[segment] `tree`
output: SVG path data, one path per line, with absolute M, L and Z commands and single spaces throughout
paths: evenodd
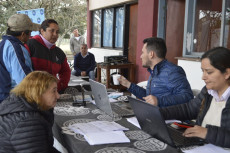
M 55 19 L 58 23 L 60 28 L 60 32 L 59 39 L 57 43 L 57 47 L 58 46 L 62 43 L 61 42 L 65 35 L 69 35 L 72 33 L 73 29 L 78 28 L 79 32 L 83 34 L 86 28 L 87 18 L 87 8 L 86 1 L 84 0 L 31 0 L 0 0 L 0 36 L 2 36 L 5 32 L 7 28 L 6 24 L 9 17 L 14 14 L 18 11 L 23 10 L 27 10 L 40 8 L 44 8 L 45 10 L 45 17 L 47 18 L 51 18 Z

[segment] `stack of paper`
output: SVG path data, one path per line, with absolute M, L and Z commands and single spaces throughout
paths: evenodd
M 123 131 L 124 130 L 130 130 L 114 122 L 104 121 L 93 121 L 95 122 L 83 123 L 77 123 L 69 126 L 69 129 L 73 130 L 75 133 L 79 133 L 82 134 L 90 145 L 104 144 L 113 143 L 123 143 L 130 142 L 130 141 L 126 136 Z

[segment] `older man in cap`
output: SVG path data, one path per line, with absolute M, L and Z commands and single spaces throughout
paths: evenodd
M 8 96 L 11 89 L 22 81 L 25 76 L 32 71 L 32 66 L 29 53 L 28 52 L 24 46 L 24 43 L 27 42 L 31 34 L 31 31 L 38 31 L 39 29 L 39 25 L 32 22 L 28 16 L 24 14 L 13 14 L 8 20 L 7 24 L 8 28 L 6 32 L 7 35 L 4 35 L 0 44 L 0 102 L 4 100 Z

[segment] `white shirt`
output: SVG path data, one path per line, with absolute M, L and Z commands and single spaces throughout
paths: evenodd
M 90 54 L 87 52 L 87 53 L 84 57 L 82 54 L 80 55 L 84 58 Z
M 202 127 L 206 127 L 207 124 L 211 125 L 218 126 L 220 127 L 221 121 L 222 111 L 225 107 L 226 106 L 226 102 L 228 99 L 230 95 L 230 87 L 228 87 L 222 95 L 222 96 L 219 97 L 218 92 L 214 90 L 208 90 L 208 93 L 213 96 L 210 107 L 206 114 L 202 123 Z
M 79 41 L 80 37 L 79 35 L 79 37 L 75 37 L 76 40 Z
M 211 103 L 210 107 L 205 116 L 201 126 L 204 127 L 206 127 L 207 124 L 216 126 L 220 127 L 221 123 L 222 110 L 225 108 L 226 102 L 227 101 L 219 101 L 217 102 L 214 97 L 211 102 Z
M 208 93 L 214 97 L 212 98 L 215 98 L 217 102 L 222 101 L 227 101 L 230 95 L 230 87 L 228 87 L 222 95 L 220 98 L 217 92 L 218 91 L 212 90 L 208 90 Z
M 48 48 L 50 49 L 53 45 L 56 45 L 51 43 L 47 40 L 40 34 L 41 37 L 43 41 L 47 47 Z

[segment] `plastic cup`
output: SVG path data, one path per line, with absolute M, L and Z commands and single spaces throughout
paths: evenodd
M 119 85 L 120 84 L 118 80 L 118 78 L 122 75 L 118 74 L 114 74 L 113 77 L 113 81 L 114 85 Z

